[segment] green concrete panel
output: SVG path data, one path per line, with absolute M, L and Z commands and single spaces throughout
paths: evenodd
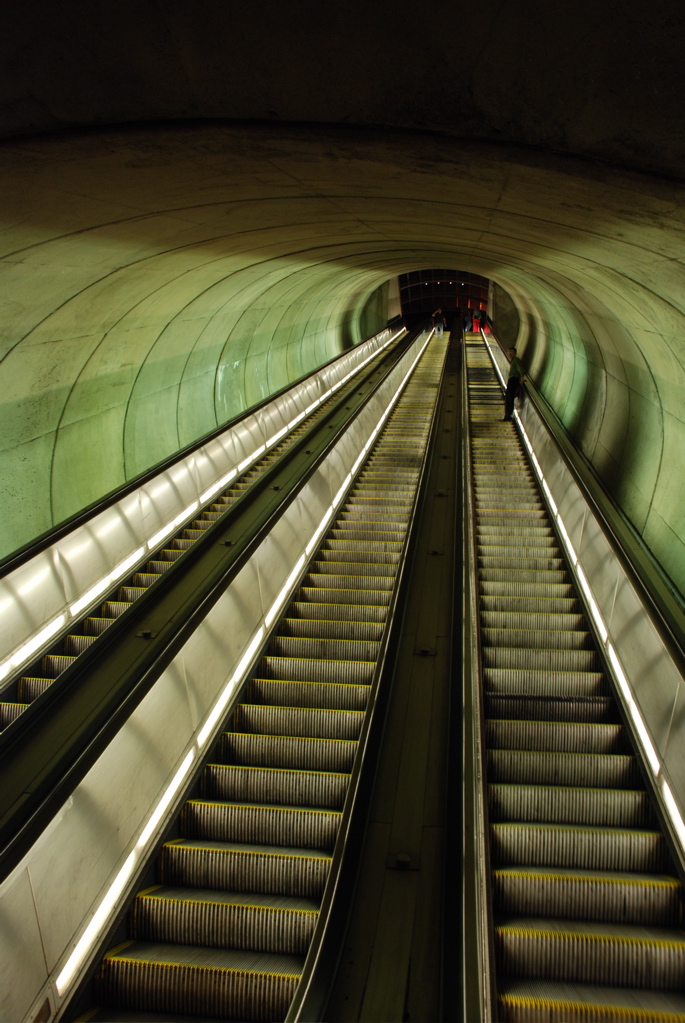
M 50 501 L 50 477 L 54 438 L 48 434 L 0 451 L 0 480 L 2 487 L 3 503 L 0 521 L 0 557 L 4 557 L 26 544 L 52 527 L 54 523 Z
M 126 406 L 119 405 L 61 427 L 57 435 L 52 462 L 51 494 L 54 523 L 60 522 L 87 506 L 126 481 L 122 443 L 122 428 Z

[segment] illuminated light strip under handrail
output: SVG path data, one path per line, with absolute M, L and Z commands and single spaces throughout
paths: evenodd
M 616 680 L 622 693 L 625 705 L 630 715 L 640 742 L 654 777 L 658 778 L 662 765 L 648 732 L 647 728 L 615 649 L 609 638 L 608 628 L 593 593 L 586 575 L 580 563 L 556 503 L 550 500 L 550 507 L 564 548 L 575 569 L 576 577 L 584 595 L 588 609 L 597 629 Z M 551 499 L 550 491 L 518 411 L 513 411 L 523 441 L 529 453 L 537 476 L 546 495 Z M 662 779 L 662 791 L 668 790 L 670 801 L 668 808 L 674 826 L 685 846 L 685 826 L 676 805 L 670 789 Z M 490 345 L 486 340 L 491 360 L 503 385 L 504 379 L 498 367 Z
M 183 524 L 200 506 L 205 504 L 242 471 L 260 457 L 308 414 L 352 377 L 359 373 L 365 365 L 383 351 L 405 331 L 403 327 L 364 359 L 352 370 L 289 423 L 260 446 L 238 465 L 225 474 L 196 500 L 147 540 L 144 547 L 140 547 L 94 584 L 68 607 L 71 618 L 78 616 L 116 581 L 145 556 L 146 552 L 154 550 L 177 527 Z M 68 620 L 66 613 L 62 613 L 42 628 L 17 649 L 0 666 L 0 683 L 27 661 L 29 656 L 47 642 Z
M 218 698 L 178 770 L 158 801 L 154 810 L 140 834 L 133 849 L 111 883 L 83 933 L 56 980 L 57 993 L 61 996 L 68 990 L 79 968 L 103 933 L 118 900 L 144 852 L 155 836 L 155 832 L 197 757 L 212 738 L 214 731 L 234 692 L 242 683 L 270 627 L 293 589 L 306 563 L 306 557 L 302 553 L 264 617 L 264 624 L 257 628 L 230 678 Z M 404 387 L 430 340 L 430 333 L 403 378 L 340 487 L 305 548 L 306 555 L 310 553 L 345 496 L 350 482 L 399 398 Z

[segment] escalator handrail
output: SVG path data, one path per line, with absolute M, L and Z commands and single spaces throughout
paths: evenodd
M 74 530 L 109 508 L 162 473 L 172 468 L 191 454 L 237 426 L 244 420 L 258 412 L 311 377 L 319 374 L 348 352 L 344 352 L 334 356 L 313 371 L 306 373 L 208 432 L 98 499 L 9 554 L 0 559 L 0 577 L 7 575 L 55 544 Z M 379 334 L 387 329 L 391 330 L 401 324 L 401 317 L 397 317 L 387 324 Z M 378 335 L 373 335 L 368 342 Z
M 599 478 L 575 444 L 552 407 L 529 378 L 523 386 L 526 396 L 525 400 L 530 401 L 544 426 L 554 441 L 559 454 L 603 530 L 624 570 L 640 594 L 645 608 L 681 671 L 685 675 L 685 616 L 682 603 L 659 563 L 636 530 L 609 494 Z M 495 334 L 489 335 L 503 352 L 503 346 Z
M 268 533 L 272 523 L 294 499 L 366 403 L 380 387 L 419 332 L 412 332 L 356 384 L 354 396 L 342 395 L 324 417 L 269 469 L 221 518 L 130 607 L 60 677 L 59 686 L 52 686 L 0 736 L 0 880 L 6 877 L 52 819 L 191 634 Z M 80 715 L 77 727 L 72 722 L 72 714 Z
M 463 531 L 463 590 L 462 618 L 463 696 L 463 793 L 465 852 L 463 880 L 462 949 L 462 979 L 464 1019 L 478 1019 L 485 1023 L 496 1019 L 493 1008 L 496 1004 L 493 937 L 490 923 L 491 885 L 484 726 L 482 707 L 483 679 L 481 634 L 480 630 L 477 540 L 476 536 L 467 357 L 464 343 L 462 407 L 463 469 L 462 515 Z M 471 934 L 475 934 L 475 947 L 469 948 Z

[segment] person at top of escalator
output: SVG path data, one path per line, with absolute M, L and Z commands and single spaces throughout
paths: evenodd
M 432 315 L 432 324 L 437 336 L 442 336 L 444 327 L 446 323 L 441 307 L 438 307 Z
M 520 384 L 526 380 L 524 367 L 517 355 L 517 351 L 515 347 L 508 348 L 508 357 L 510 361 L 510 365 L 505 396 L 505 405 L 503 421 L 511 421 L 514 409 L 514 403 Z

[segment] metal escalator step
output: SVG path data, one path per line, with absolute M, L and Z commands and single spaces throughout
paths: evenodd
M 394 571 L 399 563 L 400 557 L 401 543 L 376 542 L 366 541 L 363 547 L 348 541 L 344 546 L 342 542 L 337 542 L 335 547 L 326 547 L 317 554 L 317 565 L 329 565 L 333 566 L 348 565 L 355 563 L 359 565 L 386 565 Z M 328 569 L 319 568 L 318 571 L 323 571 Z
M 146 592 L 145 587 L 124 586 L 119 588 L 117 602 L 125 602 L 130 603 L 134 602 Z
M 125 610 L 131 606 L 132 601 L 108 601 L 103 604 L 101 610 L 104 617 L 111 618 L 118 618 Z
M 350 772 L 358 745 L 356 741 L 308 738 L 288 736 L 248 734 L 236 732 L 225 732 L 221 741 L 221 759 L 225 762 L 258 766 L 269 766 L 287 768 Z
M 340 660 L 287 656 L 269 653 L 263 657 L 258 667 L 257 673 L 260 677 L 282 681 L 292 681 L 363 685 L 369 685 L 372 680 L 375 665 L 373 661 L 349 660 Z
M 577 629 L 573 630 L 533 629 L 520 629 L 513 626 L 506 628 L 481 628 L 481 636 L 483 644 L 488 647 L 557 650 L 594 650 L 594 643 L 592 635 L 587 631 Z
M 328 588 L 339 590 L 353 589 L 363 592 L 389 591 L 394 588 L 395 573 L 388 575 L 377 573 L 369 573 L 367 568 L 367 572 L 363 574 L 322 573 L 318 571 L 311 571 L 307 573 L 305 580 L 305 586 Z
M 311 601 L 294 601 L 289 604 L 287 611 L 289 620 L 296 618 L 330 621 L 343 621 L 355 623 L 371 623 L 384 624 L 387 617 L 387 606 L 383 605 L 354 604 L 346 603 L 337 604 L 327 603 L 318 603 Z
M 384 628 L 384 622 L 357 620 L 335 620 L 317 617 L 308 618 L 302 615 L 298 617 L 290 617 L 284 618 L 279 622 L 278 631 L 281 636 L 308 638 L 325 638 L 337 640 L 380 642 Z
M 484 685 L 487 693 L 505 695 L 524 694 L 529 697 L 549 697 L 560 696 L 581 698 L 585 697 L 610 696 L 612 691 L 603 672 L 565 672 L 543 671 L 537 672 L 489 668 L 483 671 Z
M 252 732 L 282 736 L 288 735 L 326 739 L 332 738 L 354 740 L 358 739 L 364 716 L 362 712 L 319 709 L 289 708 L 242 704 L 235 709 L 233 728 L 239 732 Z
M 477 546 L 479 557 L 497 557 L 510 558 L 520 556 L 521 558 L 546 559 L 553 558 L 558 559 L 562 558 L 559 545 L 553 538 L 546 538 L 536 542 L 527 539 L 521 542 L 521 538 L 501 537 L 485 537 L 479 536 Z
M 479 573 L 505 572 L 518 578 L 521 573 L 536 572 L 566 572 L 566 561 L 561 557 L 552 557 L 545 555 L 532 556 L 528 557 L 514 553 L 508 555 L 491 555 L 487 553 L 483 553 L 481 549 L 478 553 Z
M 58 655 L 45 655 L 41 660 L 41 669 L 46 677 L 53 679 L 57 677 L 76 660 L 76 656 Z
M 310 601 L 314 603 L 349 604 L 360 606 L 370 605 L 383 606 L 384 614 L 387 614 L 387 605 L 391 602 L 391 589 L 382 589 L 334 588 L 329 576 L 325 582 L 315 585 L 308 584 L 300 587 L 297 592 L 297 601 Z
M 675 992 L 655 992 L 642 989 L 593 986 L 575 986 L 571 989 L 566 985 L 543 980 L 523 981 L 517 978 L 504 977 L 498 983 L 498 1019 L 503 1023 L 615 1023 L 685 1023 L 685 997 Z
M 146 573 L 136 573 L 133 577 L 132 582 L 134 587 L 138 587 L 147 588 L 157 581 L 160 576 L 158 574 Z
M 492 872 L 495 910 L 499 914 L 596 921 L 665 927 L 677 927 L 682 908 L 682 887 L 677 879 L 661 875 L 538 868 L 498 868 Z
M 167 548 L 156 553 L 156 558 L 161 560 L 155 562 L 155 564 L 160 565 L 167 562 L 171 563 L 179 559 L 185 551 L 177 549 Z
M 211 800 L 189 800 L 184 804 L 180 819 L 181 832 L 184 837 L 275 846 L 291 846 L 296 843 L 303 848 L 332 850 L 340 823 L 341 813 L 337 811 L 306 807 L 250 803 L 210 801 Z
M 629 753 L 630 749 L 621 724 L 556 723 L 490 719 L 485 722 L 486 745 L 491 748 L 577 753 Z
M 170 541 L 170 549 L 183 552 L 189 549 L 194 544 L 194 539 L 177 537 Z
M 138 893 L 131 910 L 131 937 L 140 940 L 253 950 L 298 955 L 305 955 L 319 915 L 319 901 L 253 893 L 237 893 L 159 885 Z
M 90 617 L 85 620 L 84 627 L 89 634 L 96 637 L 102 634 L 112 623 L 116 619 L 113 617 Z
M 200 538 L 204 535 L 204 530 L 196 528 L 188 528 L 183 529 L 183 534 L 182 539 L 194 541 Z
M 218 800 L 257 803 L 267 802 L 271 804 L 280 803 L 301 807 L 341 810 L 349 783 L 349 774 L 304 770 L 292 770 L 243 765 L 208 764 L 202 774 L 201 793 L 203 800 Z
M 330 868 L 331 856 L 328 851 L 291 847 L 272 847 L 245 843 L 179 839 L 165 844 L 161 850 L 160 863 L 160 880 L 166 884 L 238 891 L 258 892 L 310 898 L 321 898 Z
M 573 585 L 570 581 L 552 582 L 529 580 L 524 582 L 517 577 L 512 578 L 511 573 L 508 578 L 496 580 L 481 580 L 480 590 L 481 588 L 482 599 L 490 597 L 549 599 L 556 600 L 560 598 L 569 599 L 577 603 L 578 599 Z
M 482 610 L 480 616 L 481 623 L 484 628 L 497 631 L 512 629 L 517 631 L 536 632 L 581 630 L 587 630 L 587 618 L 581 613 L 566 613 L 554 612 L 550 609 L 545 612 L 537 612 L 522 611 L 510 613 Z
M 322 637 L 308 637 L 284 635 L 274 635 L 269 644 L 269 656 L 300 659 L 321 659 L 334 662 L 344 662 L 353 661 L 369 664 L 369 681 L 372 676 L 379 649 L 379 643 L 374 641 L 356 640 Z
M 579 869 L 666 873 L 671 869 L 667 848 L 659 831 L 591 827 L 574 825 L 504 822 L 491 824 L 491 856 L 493 863 L 505 866 L 547 866 L 568 869 Z
M 28 707 L 29 703 L 9 702 L 0 703 L 0 732 L 4 729 L 18 718 Z
M 190 1015 L 158 1011 L 153 1013 L 143 1012 L 139 1010 L 130 1010 L 108 1006 L 100 1006 L 76 1018 L 75 1023 L 198 1023 L 197 1015 Z M 201 1023 L 226 1023 L 217 1017 L 212 1017 L 204 1015 Z
M 487 753 L 488 777 L 491 782 L 504 782 L 512 784 L 547 784 L 552 785 L 621 788 L 637 787 L 642 779 L 634 755 L 587 754 L 544 752 L 533 752 L 526 750 L 499 750 L 489 749 Z
M 581 824 L 593 826 L 643 829 L 654 825 L 649 799 L 646 792 L 637 790 L 614 790 L 599 788 L 496 783 L 489 786 L 489 799 L 490 817 L 492 821 L 506 821 Z
M 545 670 L 558 671 L 601 671 L 601 662 L 598 654 L 595 650 L 559 649 L 534 649 L 522 647 L 503 647 L 483 646 L 483 665 L 487 668 L 507 668 L 537 671 Z
M 199 950 L 185 945 L 167 945 L 142 942 L 127 942 L 103 957 L 94 980 L 97 999 L 117 1006 L 208 1015 L 228 1018 L 263 1019 L 283 1019 L 299 982 L 304 961 L 302 957 L 255 952 L 212 949 Z
M 522 540 L 524 546 L 546 546 L 550 544 L 558 547 L 558 541 L 552 529 L 547 523 L 536 520 L 533 524 L 527 525 L 519 522 L 510 524 L 476 524 L 476 533 L 479 543 L 487 544 L 492 543 L 502 543 L 505 539 L 507 544 L 511 544 L 515 539 Z
M 78 635 L 71 635 L 65 637 L 63 643 L 64 654 L 76 657 L 87 649 L 96 640 L 96 636 Z
M 564 569 L 551 569 L 547 570 L 529 569 L 520 569 L 513 568 L 479 568 L 478 576 L 481 583 L 505 583 L 509 585 L 515 584 L 532 583 L 539 587 L 543 584 L 563 584 L 569 582 L 569 573 Z
M 338 684 L 330 682 L 298 682 L 269 679 L 253 678 L 248 684 L 245 695 L 245 701 L 252 704 L 362 711 L 366 708 L 370 691 L 370 685 L 360 685 Z
M 481 595 L 480 602 L 481 613 L 510 613 L 514 615 L 530 613 L 541 614 L 573 614 L 582 613 L 582 606 L 580 600 L 574 596 L 523 596 L 504 594 Z
M 319 558 L 326 558 L 336 554 L 340 557 L 351 552 L 359 555 L 367 553 L 372 554 L 377 558 L 382 554 L 386 554 L 388 559 L 394 563 L 399 562 L 402 549 L 402 540 L 355 540 L 332 537 L 325 541 L 319 554 Z
M 355 549 L 357 544 L 366 544 L 393 551 L 401 548 L 406 530 L 375 528 L 373 522 L 359 522 L 354 523 L 349 520 L 338 520 L 340 524 L 331 530 L 329 535 L 331 543 L 343 545 L 345 549 Z
M 351 553 L 348 558 L 324 559 L 317 558 L 312 564 L 311 572 L 316 575 L 374 576 L 385 577 L 394 579 L 397 571 L 395 564 L 371 558 L 359 562 L 354 559 Z
M 496 954 L 502 972 L 510 976 L 544 977 L 550 980 L 616 986 L 648 987 L 665 990 L 682 990 L 685 971 L 685 933 L 675 930 L 589 922 L 561 921 L 547 919 L 517 918 L 498 923 L 494 930 Z
M 17 695 L 20 703 L 30 704 L 47 690 L 52 685 L 55 680 L 54 678 L 22 676 L 17 683 Z
M 486 693 L 484 703 L 487 715 L 496 718 L 518 719 L 534 721 L 565 722 L 611 722 L 617 720 L 617 709 L 612 697 L 593 696 L 585 697 L 561 697 L 536 695 L 524 696 Z
M 176 558 L 171 559 L 157 560 L 152 560 L 148 562 L 146 567 L 147 571 L 153 574 L 158 575 L 162 574 L 169 569 Z M 180 552 L 172 552 L 176 553 L 180 555 Z

